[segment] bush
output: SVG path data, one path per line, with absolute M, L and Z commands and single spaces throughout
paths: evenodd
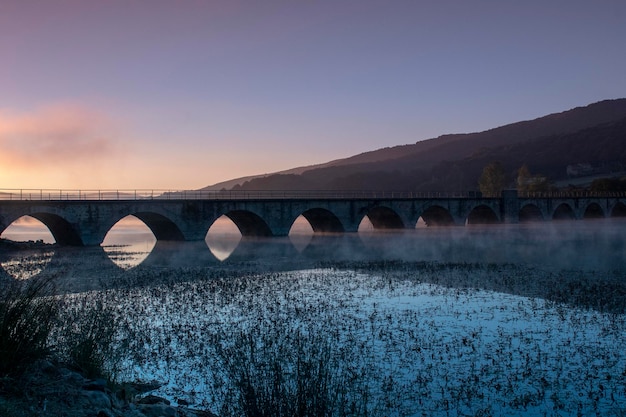
M 24 417 L 28 416 L 29 417 L 28 412 L 24 410 L 24 405 L 18 401 L 12 400 L 7 400 L 0 397 L 0 416 L 7 417 Z
M 112 378 L 116 371 L 118 362 L 114 353 L 115 337 L 121 329 L 115 312 L 100 300 L 90 304 L 78 303 L 75 297 L 54 295 L 53 277 L 21 281 L 15 280 L 3 282 L 0 287 L 0 378 L 5 377 L 15 378 L 21 376 L 28 367 L 37 361 L 51 356 L 73 367 L 89 377 L 107 377 Z
M 51 296 L 53 290 L 51 278 L 25 281 L 12 281 L 5 283 L 1 286 L 0 305 L 0 376 L 18 376 L 30 365 L 36 361 L 45 357 L 50 353 L 48 338 L 55 325 L 58 311 L 58 299 Z
M 71 297 L 67 297 L 64 302 L 64 307 L 60 317 L 60 328 L 57 342 L 62 360 L 72 367 L 91 378 L 100 377 L 105 377 L 112 381 L 116 373 L 119 361 L 119 349 L 116 349 L 116 336 L 121 327 L 115 311 L 101 300 L 97 300 L 92 304 L 86 306 L 84 298 L 77 306 L 78 299 Z
M 365 415 L 367 411 L 367 393 L 357 384 L 345 380 L 342 367 L 338 361 L 330 340 L 316 328 L 311 332 L 301 329 L 291 329 L 281 326 L 277 328 L 252 328 L 234 335 L 234 342 L 227 344 L 222 341 L 217 347 L 218 357 L 222 364 L 226 383 L 229 387 L 222 415 L 236 415 L 253 417 L 278 417 L 282 416 L 313 417 L 359 415 Z

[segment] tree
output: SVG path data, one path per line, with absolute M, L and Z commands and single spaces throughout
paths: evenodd
M 607 192 L 605 191 L 616 192 L 626 191 L 626 178 L 600 178 L 592 181 L 589 188 L 592 191 Z
M 520 192 L 545 192 L 550 191 L 552 187 L 548 179 L 544 176 L 539 174 L 531 175 L 530 171 L 527 165 L 525 164 L 520 167 L 518 171 L 517 182 L 517 190 Z
M 532 177 L 528 167 L 526 163 L 519 168 L 517 178 L 517 190 L 521 192 L 528 191 L 529 186 Z
M 502 166 L 499 162 L 493 162 L 484 167 L 482 174 L 479 180 L 479 188 L 482 194 L 487 197 L 499 197 L 506 184 L 505 172 Z

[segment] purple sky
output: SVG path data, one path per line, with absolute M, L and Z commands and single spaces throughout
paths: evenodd
M 366 1 L 168 1 L 0 0 L 0 188 L 198 188 L 224 180 L 323 162 L 383 147 L 411 143 L 443 134 L 478 131 L 611 98 L 626 97 L 626 0 Z

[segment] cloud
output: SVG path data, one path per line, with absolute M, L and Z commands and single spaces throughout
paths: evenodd
M 110 122 L 100 113 L 83 106 L 58 104 L 27 113 L 21 113 L 0 109 L 0 158 L 5 166 L 42 166 L 102 160 L 118 153 L 119 147 L 112 135 Z

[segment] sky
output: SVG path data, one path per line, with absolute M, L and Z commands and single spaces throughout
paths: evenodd
M 608 99 L 626 97 L 626 2 L 622 0 L 475 0 L 358 0 L 241 1 L 157 0 L 0 0 L 0 189 L 195 189 L 233 178 L 266 173 L 338 159 L 374 149 L 412 143 L 444 134 L 476 132 Z

